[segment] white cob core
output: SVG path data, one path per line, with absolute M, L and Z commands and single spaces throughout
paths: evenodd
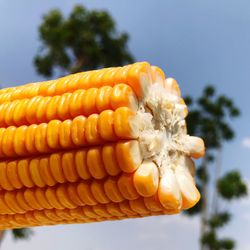
M 143 159 L 155 162 L 160 171 L 162 177 L 167 169 L 172 168 L 174 171 L 177 165 L 187 165 L 182 161 L 185 161 L 185 155 L 189 154 L 186 146 L 188 143 L 189 137 L 187 134 L 185 118 L 187 112 L 186 105 L 180 103 L 180 97 L 173 92 L 167 91 L 161 84 L 156 82 L 151 85 L 146 92 L 142 101 L 139 105 L 139 109 L 137 115 L 138 121 L 140 125 L 139 144 L 140 145 Z

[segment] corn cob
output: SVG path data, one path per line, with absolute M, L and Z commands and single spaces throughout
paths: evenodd
M 166 78 L 162 69 L 144 62 L 119 67 L 84 72 L 45 82 L 27 84 L 22 86 L 0 90 L 0 219 L 1 223 L 0 230 L 12 228 L 74 223 L 84 223 L 178 213 L 195 205 L 201 197 L 194 183 L 195 166 L 191 158 L 203 157 L 204 145 L 202 139 L 187 135 L 185 120 L 187 108 L 182 98 L 178 84 L 173 78 Z

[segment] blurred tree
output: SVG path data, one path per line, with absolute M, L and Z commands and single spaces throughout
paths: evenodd
M 39 28 L 39 33 L 42 44 L 39 53 L 34 57 L 34 62 L 37 72 L 43 76 L 50 77 L 56 73 L 62 74 L 79 72 L 80 71 L 127 64 L 132 62 L 133 58 L 127 48 L 127 43 L 129 38 L 127 33 L 121 33 L 117 32 L 115 22 L 109 13 L 105 11 L 89 10 L 82 6 L 79 5 L 74 7 L 68 18 L 65 19 L 59 10 L 52 10 L 43 17 L 43 21 Z
M 219 201 L 230 201 L 246 195 L 247 191 L 246 185 L 242 180 L 239 171 L 232 171 L 228 172 L 223 176 L 221 176 L 221 170 L 222 166 L 221 162 L 223 143 L 234 139 L 234 132 L 229 122 L 230 118 L 238 117 L 240 113 L 239 109 L 235 106 L 233 100 L 223 95 L 216 96 L 214 86 L 206 86 L 201 97 L 194 99 L 189 96 L 185 98 L 186 103 L 189 107 L 190 111 L 187 120 L 188 132 L 204 139 L 206 146 L 206 154 L 197 170 L 197 184 L 201 193 L 202 200 L 192 209 L 187 211 L 187 214 L 191 215 L 199 213 L 201 216 L 201 237 L 200 244 L 202 250 L 220 250 L 233 249 L 235 245 L 234 240 L 229 238 L 218 238 L 218 230 L 229 222 L 231 218 L 231 214 L 227 211 L 219 211 Z M 215 169 L 211 169 L 213 163 Z

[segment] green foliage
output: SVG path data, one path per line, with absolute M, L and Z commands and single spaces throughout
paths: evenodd
M 207 247 L 211 250 L 230 250 L 234 249 L 235 245 L 234 241 L 230 239 L 225 238 L 221 239 L 218 239 L 215 231 L 212 230 L 204 234 L 201 240 L 202 244 Z
M 209 181 L 209 177 L 207 172 L 204 167 L 205 166 L 202 166 L 198 167 L 196 171 L 196 175 L 200 182 L 205 183 L 207 183 Z
M 207 149 L 216 149 L 220 147 L 225 140 L 232 140 L 234 136 L 234 133 L 231 127 L 228 125 L 227 118 L 237 117 L 240 113 L 239 109 L 235 106 L 232 100 L 227 97 L 223 95 L 215 96 L 216 92 L 213 86 L 207 86 L 203 91 L 202 96 L 195 101 L 189 96 L 185 98 L 185 102 L 189 105 L 190 109 L 189 114 L 187 118 L 188 129 L 190 134 L 198 135 L 204 139 Z
M 232 240 L 228 238 L 225 238 L 221 239 L 218 241 L 219 249 L 224 250 L 230 250 L 235 248 L 235 242 Z
M 115 22 L 111 16 L 107 11 L 88 10 L 84 7 L 79 5 L 74 7 L 68 18 L 64 18 L 62 14 L 59 10 L 53 10 L 51 11 L 43 17 L 43 21 L 39 28 L 39 33 L 42 44 L 41 49 L 34 59 L 35 66 L 38 73 L 47 77 L 49 77 L 59 71 L 66 73 L 73 73 L 85 70 L 96 69 L 102 67 L 122 65 L 133 61 L 133 58 L 127 49 L 128 35 L 127 33 L 117 33 Z
M 219 193 L 223 198 L 227 200 L 231 200 L 235 198 L 239 198 L 247 194 L 247 188 L 246 184 L 242 181 L 240 173 L 237 171 L 233 171 L 224 175 L 223 177 L 218 180 L 217 184 L 217 188 Z
M 30 237 L 33 233 L 31 229 L 27 228 L 23 228 L 19 229 L 14 229 L 12 230 L 12 234 L 15 240 L 26 239 Z
M 211 249 L 215 249 L 216 247 L 216 236 L 215 232 L 208 232 L 203 235 L 201 240 L 202 244 L 206 246 L 206 245 L 211 247 L 209 248 Z
M 208 222 L 211 228 L 213 229 L 222 227 L 230 221 L 231 215 L 227 212 L 222 212 L 215 214 L 213 216 L 212 215 L 209 221 Z
M 202 214 L 202 222 L 205 229 L 202 233 L 201 238 L 201 245 L 207 247 L 204 249 L 214 250 L 233 249 L 235 244 L 232 239 L 219 239 L 217 236 L 217 230 L 226 225 L 230 221 L 231 216 L 227 211 L 221 212 L 217 211 L 209 202 L 207 195 L 208 195 L 208 190 L 211 186 L 210 183 L 215 183 L 211 180 L 211 170 L 208 166 L 216 160 L 216 152 L 222 148 L 223 142 L 232 140 L 234 137 L 234 132 L 230 125 L 229 120 L 232 118 L 239 116 L 240 112 L 232 100 L 224 95 L 217 95 L 214 86 L 207 86 L 203 91 L 202 96 L 196 99 L 196 100 L 189 96 L 184 99 L 189 108 L 189 114 L 187 118 L 187 125 L 189 134 L 193 134 L 199 136 L 204 139 L 206 147 L 206 155 L 203 160 L 201 165 L 197 169 L 196 174 L 197 186 L 201 193 L 201 200 L 197 203 L 195 207 L 187 211 L 188 215 Z M 219 194 L 222 199 L 229 200 L 239 198 L 247 194 L 247 190 L 246 185 L 242 180 L 239 172 L 235 171 L 227 173 L 221 178 L 217 178 L 214 186 L 215 192 Z M 210 208 L 215 209 L 208 214 Z

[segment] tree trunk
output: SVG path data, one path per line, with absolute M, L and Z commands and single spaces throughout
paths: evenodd
M 201 239 L 206 232 L 207 230 L 208 208 L 208 181 L 206 180 L 204 180 L 202 184 L 201 192 L 202 196 L 202 200 L 201 215 Z M 204 173 L 205 176 L 207 176 L 207 160 L 205 156 L 203 159 L 202 166 Z M 201 250 L 205 250 L 207 249 L 206 246 L 203 245 L 201 241 L 200 243 L 200 248 Z
M 212 205 L 212 209 L 211 213 L 214 215 L 217 215 L 219 207 L 218 200 L 219 202 L 218 197 L 217 184 L 219 179 L 221 175 L 222 165 L 222 151 L 220 147 L 217 152 L 216 162 L 215 167 L 215 173 L 213 189 Z
M 2 243 L 2 242 L 4 238 L 6 230 L 5 232 L 5 230 L 1 230 L 0 233 L 0 247 Z

